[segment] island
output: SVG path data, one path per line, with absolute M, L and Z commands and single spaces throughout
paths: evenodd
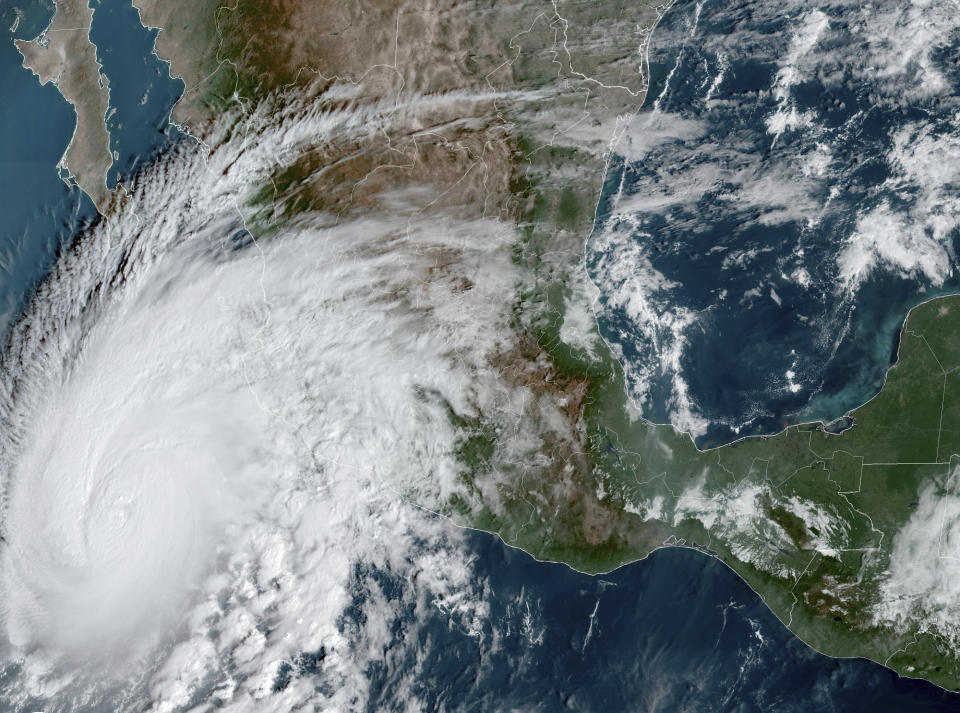
M 16 47 L 23 56 L 24 66 L 36 74 L 42 84 L 53 83 L 75 110 L 77 119 L 74 134 L 61 160 L 61 166 L 102 212 L 111 194 L 107 186 L 107 174 L 113 162 L 105 120 L 109 105 L 109 83 L 101 72 L 95 45 L 88 39 L 94 11 L 89 4 L 81 0 L 56 0 L 56 7 L 52 22 L 40 37 L 31 41 L 15 40 Z
M 304 210 L 333 222 L 381 213 L 497 219 L 518 237 L 508 248 L 521 276 L 510 295 L 513 318 L 486 365 L 516 396 L 507 406 L 459 408 L 426 390 L 420 396 L 445 408 L 456 434 L 457 488 L 440 502 L 417 502 L 465 526 L 485 529 L 542 559 L 559 561 L 586 572 L 605 572 L 666 546 L 693 547 L 730 565 L 797 636 L 827 655 L 869 657 L 905 674 L 960 691 L 960 637 L 951 585 L 960 557 L 960 482 L 960 296 L 932 300 L 912 310 L 899 336 L 898 358 L 878 396 L 833 423 L 805 423 L 710 450 L 699 450 L 688 432 L 648 422 L 630 401 L 622 367 L 599 335 L 591 310 L 596 290 L 584 270 L 583 245 L 597 218 L 599 196 L 618 145 L 648 93 L 646 55 L 652 33 L 670 4 L 619 0 L 531 2 L 356 2 L 348 5 L 241 0 L 229 6 L 206 0 L 134 0 L 145 24 L 161 28 L 156 49 L 188 87 L 173 117 L 201 142 L 211 146 L 225 133 L 248 131 L 245 118 L 259 112 L 281 113 L 351 106 L 368 118 L 370 130 L 315 144 L 241 198 L 248 230 L 263 237 Z M 62 64 L 37 62 L 61 46 L 52 40 L 26 60 L 46 77 L 73 77 Z M 437 254 L 423 283 L 449 278 L 457 253 Z M 86 163 L 67 155 L 72 170 L 91 186 L 97 142 L 90 142 Z M 60 10 L 83 13 L 63 3 L 47 36 L 69 25 Z M 455 289 L 467 291 L 476 285 L 460 277 Z

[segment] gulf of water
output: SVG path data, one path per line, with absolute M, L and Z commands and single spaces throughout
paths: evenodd
M 0 334 L 17 317 L 34 288 L 54 263 L 57 254 L 81 227 L 96 216 L 96 209 L 83 192 L 61 179 L 57 165 L 73 134 L 76 118 L 72 107 L 52 85 L 41 86 L 35 76 L 22 66 L 22 58 L 13 44 L 13 39 L 32 39 L 48 25 L 53 13 L 52 2 L 0 2 L 0 187 Z
M 97 47 L 97 56 L 103 72 L 110 80 L 110 106 L 106 122 L 110 137 L 111 150 L 116 158 L 106 180 L 111 189 L 120 181 L 129 179 L 141 165 L 154 159 L 174 142 L 183 138 L 181 132 L 169 122 L 169 111 L 182 94 L 185 86 L 181 79 L 171 79 L 168 62 L 159 59 L 153 50 L 158 30 L 146 28 L 141 24 L 138 11 L 128 2 L 109 0 L 95 3 L 90 37 Z
M 465 631 L 452 624 L 440 601 L 428 608 L 422 622 L 395 621 L 395 650 L 369 672 L 373 685 L 372 710 L 398 710 L 412 689 L 430 710 L 733 711 L 960 711 L 960 698 L 921 681 L 901 679 L 884 667 L 862 660 L 836 660 L 817 654 L 791 635 L 738 577 L 718 561 L 693 550 L 665 549 L 605 576 L 581 575 L 562 565 L 539 562 L 484 533 L 468 533 L 465 556 L 474 562 L 480 590 L 491 606 L 482 631 Z M 0 308 L 6 321 L 14 317 L 62 248 L 96 212 L 88 199 L 62 181 L 55 167 L 72 133 L 76 117 L 54 87 L 42 87 L 21 64 L 11 38 L 35 36 L 49 21 L 52 6 L 42 3 L 17 3 L 23 14 L 15 33 L 13 5 L 0 3 L 0 97 L 0 168 L 4 189 L 0 194 Z M 110 179 L 121 181 L 179 137 L 168 124 L 170 107 L 183 88 L 152 53 L 153 32 L 143 28 L 128 1 L 96 3 L 92 34 L 113 90 L 108 124 L 117 156 Z M 377 574 L 386 592 L 408 586 L 385 572 Z M 283 675 L 310 675 L 316 662 L 307 656 L 298 670 Z M 364 592 L 359 592 L 344 621 L 360 614 Z
M 75 111 L 52 84 L 44 85 L 25 67 L 12 39 L 33 39 L 49 24 L 54 12 L 53 3 L 42 0 L 8 1 L 0 3 L 0 183 L 0 278 L 0 333 L 21 312 L 25 302 L 62 250 L 82 228 L 97 217 L 96 207 L 81 190 L 64 179 L 57 165 L 71 139 L 76 123 Z M 157 31 L 144 28 L 132 3 L 111 0 L 95 4 L 90 36 L 111 87 L 110 106 L 106 120 L 115 161 L 107 177 L 111 188 L 183 136 L 169 121 L 170 110 L 183 91 L 183 81 L 170 78 L 169 66 L 152 52 Z
M 628 156 L 609 176 L 599 232 L 615 230 L 624 256 L 617 266 L 640 277 L 648 312 L 633 311 L 615 304 L 617 286 L 602 268 L 596 235 L 588 247 L 588 262 L 602 294 L 599 318 L 602 333 L 619 348 L 647 416 L 656 421 L 680 423 L 684 405 L 709 424 L 698 442 L 714 446 L 750 433 L 775 433 L 788 424 L 811 418 L 835 419 L 875 395 L 895 354 L 898 330 L 910 307 L 934 296 L 960 290 L 957 257 L 960 246 L 958 180 L 946 170 L 957 163 L 960 34 L 955 11 L 935 3 L 911 16 L 911 6 L 886 0 L 868 5 L 832 0 L 814 5 L 795 0 L 681 0 L 665 15 L 650 49 L 651 85 L 646 106 L 633 123 Z M 848 280 L 845 250 L 859 243 L 871 262 L 856 279 Z M 918 169 L 926 145 L 934 145 L 932 165 Z M 670 353 L 680 354 L 676 366 L 661 368 Z M 935 270 L 920 264 L 925 255 L 940 262 Z M 677 314 L 690 321 L 677 330 Z M 936 26 L 938 36 L 919 36 Z M 878 258 L 874 243 L 889 254 Z

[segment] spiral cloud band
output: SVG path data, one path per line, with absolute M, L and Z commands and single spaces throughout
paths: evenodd
M 486 361 L 508 318 L 512 273 L 509 228 L 493 220 L 379 218 L 336 225 L 305 215 L 258 243 L 244 231 L 236 200 L 266 172 L 330 132 L 375 131 L 376 117 L 305 111 L 276 117 L 257 112 L 211 141 L 206 151 L 187 143 L 141 175 L 129 193 L 63 257 L 16 328 L 4 357 L 0 413 L 4 425 L 0 473 L 4 513 L 0 559 L 0 639 L 4 650 L 3 695 L 17 707 L 173 710 L 205 701 L 235 709 L 258 709 L 258 700 L 272 694 L 271 709 L 292 709 L 316 695 L 336 709 L 363 707 L 366 664 L 383 645 L 394 601 L 369 606 L 364 631 L 343 635 L 341 617 L 368 566 L 417 573 L 413 607 L 426 592 L 445 600 L 450 616 L 469 630 L 485 605 L 470 593 L 469 565 L 458 550 L 458 530 L 412 503 L 437 503 L 455 487 L 454 438 L 448 407 L 467 414 L 482 400 L 499 400 L 504 409 L 524 395 L 501 383 Z M 296 679 L 277 691 L 277 671 L 300 654 L 322 651 L 321 685 Z M 467 277 L 474 289 L 457 289 Z

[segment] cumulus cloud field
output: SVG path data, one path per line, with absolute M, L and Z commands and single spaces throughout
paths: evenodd
M 960 214 L 955 196 L 960 139 L 957 96 L 960 79 L 953 63 L 960 28 L 955 2 L 856 4 L 839 0 L 812 7 L 802 3 L 773 4 L 746 0 L 722 9 L 706 1 L 678 7 L 664 19 L 650 53 L 654 68 L 651 100 L 624 137 L 621 184 L 586 251 L 591 274 L 601 293 L 597 306 L 602 330 L 629 370 L 634 395 L 648 416 L 702 436 L 719 424 L 718 439 L 769 428 L 852 385 L 840 411 L 856 406 L 876 390 L 890 357 L 889 341 L 907 308 L 933 293 L 957 287 L 956 252 Z M 750 369 L 743 368 L 741 353 L 749 354 Z
M 299 215 L 259 243 L 244 229 L 238 199 L 303 149 L 332 137 L 376 130 L 377 115 L 296 106 L 281 114 L 268 107 L 226 127 L 204 148 L 186 142 L 138 177 L 130 194 L 63 256 L 16 328 L 2 364 L 0 489 L 5 511 L 0 569 L 0 649 L 3 659 L 2 696 L 17 709 L 171 710 L 218 704 L 228 710 L 260 710 L 269 694 L 271 710 L 295 710 L 308 700 L 329 710 L 363 709 L 369 668 L 390 642 L 391 628 L 403 611 L 441 600 L 452 624 L 473 631 L 485 614 L 457 528 L 430 512 L 456 488 L 455 435 L 448 408 L 465 415 L 510 393 L 485 361 L 504 333 L 513 281 L 510 229 L 498 221 L 387 215 L 333 225 L 328 216 Z M 398 601 L 376 595 L 378 570 L 411 581 Z M 359 600 L 368 602 L 352 630 L 344 630 L 345 612 Z M 311 677 L 291 676 L 291 662 L 312 660 Z M 446 256 L 446 270 L 436 270 L 439 252 Z

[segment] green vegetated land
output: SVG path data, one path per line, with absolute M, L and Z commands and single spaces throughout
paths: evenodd
M 795 633 L 821 651 L 838 656 L 865 656 L 955 690 L 960 684 L 960 657 L 936 627 L 925 627 L 922 612 L 896 628 L 877 615 L 897 535 L 916 512 L 926 489 L 945 494 L 955 454 L 960 453 L 960 296 L 937 299 L 912 310 L 902 332 L 899 359 L 878 396 L 850 414 L 855 425 L 840 434 L 827 433 L 821 424 L 799 424 L 773 436 L 750 438 L 716 449 L 700 452 L 688 435 L 644 421 L 627 403 L 623 370 L 599 339 L 592 350 L 565 343 L 559 336 L 570 302 L 585 298 L 573 277 L 582 271 L 582 239 L 591 228 L 598 186 L 589 183 L 604 167 L 599 144 L 564 127 L 584 127 L 637 110 L 645 88 L 634 64 L 641 26 L 651 31 L 662 11 L 648 5 L 555 3 L 535 11 L 510 3 L 492 16 L 481 2 L 449 12 L 390 3 L 362 12 L 338 6 L 243 2 L 229 9 L 208 1 L 195 7 L 196 22 L 185 25 L 174 10 L 192 4 L 136 0 L 150 23 L 165 27 L 159 43 L 189 87 L 178 116 L 198 133 L 226 106 L 322 80 L 357 87 L 356 104 L 394 98 L 399 91 L 430 94 L 468 89 L 479 97 L 468 108 L 452 103 L 456 116 L 472 111 L 473 123 L 443 122 L 429 134 L 398 115 L 388 129 L 357 144 L 328 142 L 276 180 L 260 199 L 268 204 L 296 191 L 287 210 L 326 210 L 342 217 L 383 208 L 378 197 L 408 185 L 458 186 L 442 203 L 466 215 L 479 207 L 516 224 L 520 238 L 514 254 L 523 275 L 504 352 L 490 359 L 509 385 L 528 391 L 534 407 L 512 418 L 533 433 L 521 458 L 510 444 L 517 427 L 498 414 L 450 414 L 458 431 L 463 491 L 452 497 L 446 512 L 460 522 L 491 531 L 540 558 L 562 561 L 584 571 L 605 572 L 667 544 L 696 547 L 718 556 L 740 574 Z M 533 104 L 484 100 L 477 89 L 549 94 Z M 289 38 L 311 37 L 291 54 L 270 52 Z M 349 27 L 361 42 L 334 33 L 316 36 L 313 27 Z M 420 73 L 434 56 L 448 57 L 443 74 Z M 633 76 L 635 90 L 618 88 L 622 76 Z M 518 16 L 533 24 L 518 35 Z
M 749 437 L 722 447 L 700 452 L 686 434 L 636 418 L 623 404 L 623 376 L 614 364 L 600 367 L 554 339 L 550 351 L 560 369 L 590 381 L 582 415 L 587 431 L 585 454 L 592 466 L 592 481 L 576 497 L 563 492 L 560 469 L 524 479 L 523 491 L 507 497 L 506 516 L 487 513 L 485 526 L 543 558 L 561 560 L 583 570 L 599 572 L 642 557 L 661 545 L 685 545 L 712 552 L 739 573 L 794 632 L 820 651 L 837 656 L 862 656 L 883 662 L 905 675 L 923 677 L 949 689 L 960 689 L 960 657 L 942 632 L 924 625 L 922 610 L 897 627 L 877 616 L 895 538 L 918 508 L 921 492 L 932 487 L 934 497 L 945 494 L 960 444 L 960 295 L 932 300 L 911 310 L 901 332 L 898 358 L 878 396 L 848 414 L 853 425 L 839 433 L 828 432 L 822 423 L 798 424 L 772 436 Z M 930 538 L 939 536 L 939 522 L 930 522 Z M 940 567 L 939 557 L 931 555 L 930 568 Z M 550 343 L 550 329 L 541 338 Z

